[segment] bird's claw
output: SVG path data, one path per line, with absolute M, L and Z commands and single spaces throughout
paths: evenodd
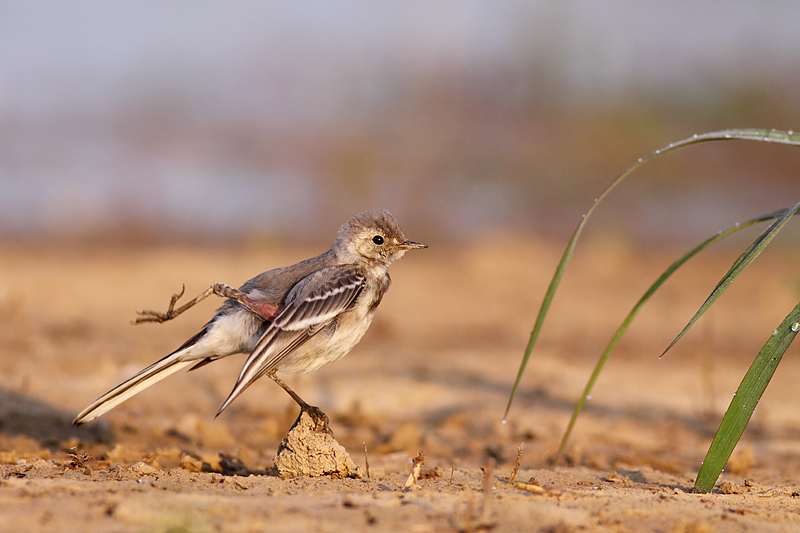
M 171 320 L 174 316 L 173 312 L 170 310 L 164 313 L 159 312 L 150 310 L 145 310 L 141 311 L 137 311 L 137 315 L 140 315 L 135 319 L 134 323 L 153 322 L 162 323 L 166 321 Z
M 319 407 L 306 404 L 301 406 L 301 416 L 303 412 L 308 414 L 314 422 L 316 431 L 328 433 L 332 435 L 333 433 L 329 426 L 329 418 Z
M 180 292 L 172 295 L 168 309 L 166 312 L 161 312 L 149 310 L 137 311 L 138 316 L 133 323 L 137 324 L 145 322 L 153 322 L 162 323 L 172 319 L 179 314 L 174 311 L 176 303 L 185 294 L 185 284 L 183 284 Z

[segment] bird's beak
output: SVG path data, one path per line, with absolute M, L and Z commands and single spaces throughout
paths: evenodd
M 395 247 L 400 249 L 405 250 L 419 249 L 428 248 L 428 245 L 414 241 L 406 240 L 406 241 L 395 246 Z

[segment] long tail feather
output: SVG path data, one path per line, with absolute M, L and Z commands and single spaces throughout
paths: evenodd
M 74 419 L 73 424 L 79 425 L 92 420 L 105 413 L 139 392 L 165 378 L 192 363 L 197 363 L 197 360 L 185 361 L 179 360 L 187 350 L 196 344 L 208 331 L 209 322 L 196 334 L 185 342 L 175 351 L 108 391 L 80 413 Z
M 131 378 L 118 385 L 107 392 L 76 416 L 73 423 L 79 425 L 89 421 L 105 413 L 136 394 L 188 365 L 197 363 L 197 361 L 182 361 L 178 358 L 183 354 L 184 350 L 179 350 L 146 368 Z

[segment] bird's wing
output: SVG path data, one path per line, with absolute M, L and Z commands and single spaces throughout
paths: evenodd
M 216 415 L 218 415 L 242 392 L 257 379 L 276 367 L 284 358 L 326 326 L 337 316 L 352 305 L 364 287 L 365 279 L 363 273 L 353 266 L 336 266 L 320 270 L 301 280 L 288 294 L 284 307 L 264 333 L 247 359 L 232 391 Z

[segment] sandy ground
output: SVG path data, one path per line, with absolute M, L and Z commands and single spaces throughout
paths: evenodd
M 268 379 L 254 385 L 216 420 L 212 417 L 232 386 L 244 358 L 229 358 L 194 372 L 174 375 L 88 425 L 76 429 L 70 423 L 75 414 L 107 389 L 178 346 L 204 324 L 219 302 L 207 301 L 169 324 L 130 326 L 136 308 L 165 309 L 169 296 L 185 283 L 190 296 L 219 280 L 235 286 L 262 270 L 294 262 L 320 250 L 279 248 L 258 242 L 224 248 L 183 246 L 0 245 L 0 529 L 51 531 L 521 531 L 800 531 L 800 409 L 797 404 L 797 348 L 787 355 L 713 494 L 691 494 L 693 479 L 730 398 L 753 355 L 798 298 L 797 254 L 779 250 L 765 256 L 665 359 L 656 358 L 737 255 L 736 249 L 707 255 L 667 285 L 637 321 L 604 372 L 577 427 L 565 461 L 555 469 L 549 464 L 573 407 L 599 353 L 629 308 L 676 251 L 642 250 L 622 242 L 596 237 L 585 242 L 566 277 L 506 425 L 500 422 L 527 336 L 563 244 L 503 235 L 487 236 L 458 251 L 443 244 L 409 254 L 392 268 L 394 283 L 364 341 L 346 358 L 311 375 L 286 378 L 303 397 L 327 411 L 338 441 L 347 448 L 363 476 L 359 479 L 280 479 L 271 460 L 298 412 L 291 400 Z M 426 458 L 419 481 L 404 492 L 413 457 L 422 449 Z M 524 447 L 516 486 L 508 482 L 521 443 Z

